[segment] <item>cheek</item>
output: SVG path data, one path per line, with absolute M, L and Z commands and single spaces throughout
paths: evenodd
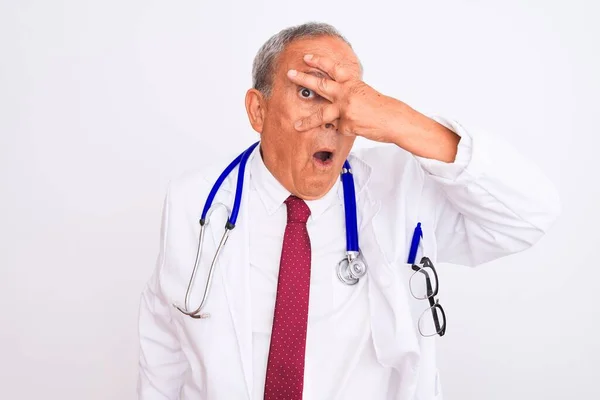
M 293 129 L 294 122 L 300 117 L 301 111 L 296 101 L 290 96 L 284 96 L 279 104 L 279 111 L 277 121 L 278 125 L 283 128 L 287 130 Z
M 295 89 L 291 91 L 287 97 L 287 109 L 290 119 L 294 119 L 294 122 L 302 118 L 307 117 L 317 112 L 319 108 L 324 105 L 324 101 L 318 97 L 311 99 L 305 99 L 301 98 L 298 92 L 297 93 Z
M 294 124 L 298 121 L 311 115 L 318 111 L 318 105 L 316 102 L 304 101 L 298 97 L 294 92 L 282 98 L 276 120 L 277 126 L 279 130 L 287 132 L 295 139 L 300 139 L 306 137 L 306 132 L 300 132 L 295 129 Z

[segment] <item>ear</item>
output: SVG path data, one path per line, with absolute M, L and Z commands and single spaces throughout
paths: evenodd
M 266 102 L 261 92 L 253 88 L 247 91 L 245 99 L 245 104 L 248 117 L 251 125 L 254 130 L 260 134 L 263 130 L 266 108 Z

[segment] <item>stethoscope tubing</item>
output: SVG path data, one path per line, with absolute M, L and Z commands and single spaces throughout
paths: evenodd
M 346 226 L 346 246 L 347 254 L 359 251 L 358 236 L 358 230 L 355 187 L 351 167 L 347 159 L 344 163 L 343 169 L 341 174 L 341 178 L 343 187 L 344 203 Z
M 203 225 L 209 210 L 219 189 L 224 181 L 234 168 L 239 165 L 234 203 L 232 210 L 227 222 L 226 228 L 230 230 L 235 226 L 239 212 L 243 187 L 245 169 L 248 158 L 254 149 L 260 142 L 256 142 L 232 161 L 220 175 L 209 193 L 201 215 L 200 223 Z
M 184 308 L 174 305 L 181 312 L 194 318 L 208 318 L 210 314 L 201 314 L 209 293 L 215 267 L 218 257 L 226 243 L 230 233 L 236 225 L 241 203 L 246 165 L 251 154 L 260 142 L 256 142 L 232 161 L 219 176 L 210 191 L 205 204 L 199 221 L 200 225 L 199 243 L 193 270 L 185 295 Z M 229 175 L 238 166 L 238 171 L 234 203 L 225 226 L 225 231 L 212 260 L 205 288 L 200 305 L 197 309 L 190 311 L 189 302 L 191 293 L 202 254 L 203 245 L 206 225 L 208 225 L 209 214 L 218 190 Z M 357 258 L 359 254 L 357 217 L 356 196 L 355 187 L 350 164 L 346 159 L 341 175 L 344 197 L 344 207 L 346 227 L 346 238 L 347 260 L 341 260 L 349 267 L 351 262 Z M 344 280 L 338 265 L 338 275 L 345 284 L 355 284 L 366 271 L 363 262 L 358 276 L 352 274 L 352 270 L 345 270 L 348 275 Z

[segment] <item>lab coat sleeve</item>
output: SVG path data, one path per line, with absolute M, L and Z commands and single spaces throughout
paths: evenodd
M 437 121 L 461 136 L 455 161 L 451 163 L 416 157 L 425 172 L 425 186 L 431 186 L 438 197 L 436 202 L 435 229 L 438 261 L 473 266 L 528 248 L 536 242 L 546 233 L 560 213 L 561 205 L 555 187 L 539 169 L 500 138 L 482 131 L 466 129 L 457 122 L 439 117 L 433 117 Z
M 155 271 L 142 293 L 139 314 L 139 332 L 140 346 L 138 384 L 138 400 L 174 400 L 179 398 L 179 394 L 183 381 L 183 377 L 188 365 L 180 346 L 170 315 L 172 306 L 168 302 L 162 293 L 159 278 L 164 265 L 169 218 L 169 193 L 167 193 L 163 209 L 160 245 L 160 250 Z

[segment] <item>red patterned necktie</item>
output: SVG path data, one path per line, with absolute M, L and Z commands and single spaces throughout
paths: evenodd
M 279 273 L 272 331 L 267 368 L 264 400 L 302 400 L 304 371 L 310 281 L 311 253 L 310 239 L 306 227 L 306 222 L 310 214 L 310 210 L 304 201 L 294 196 L 290 196 L 285 202 L 287 209 L 287 223 L 284 236 Z

